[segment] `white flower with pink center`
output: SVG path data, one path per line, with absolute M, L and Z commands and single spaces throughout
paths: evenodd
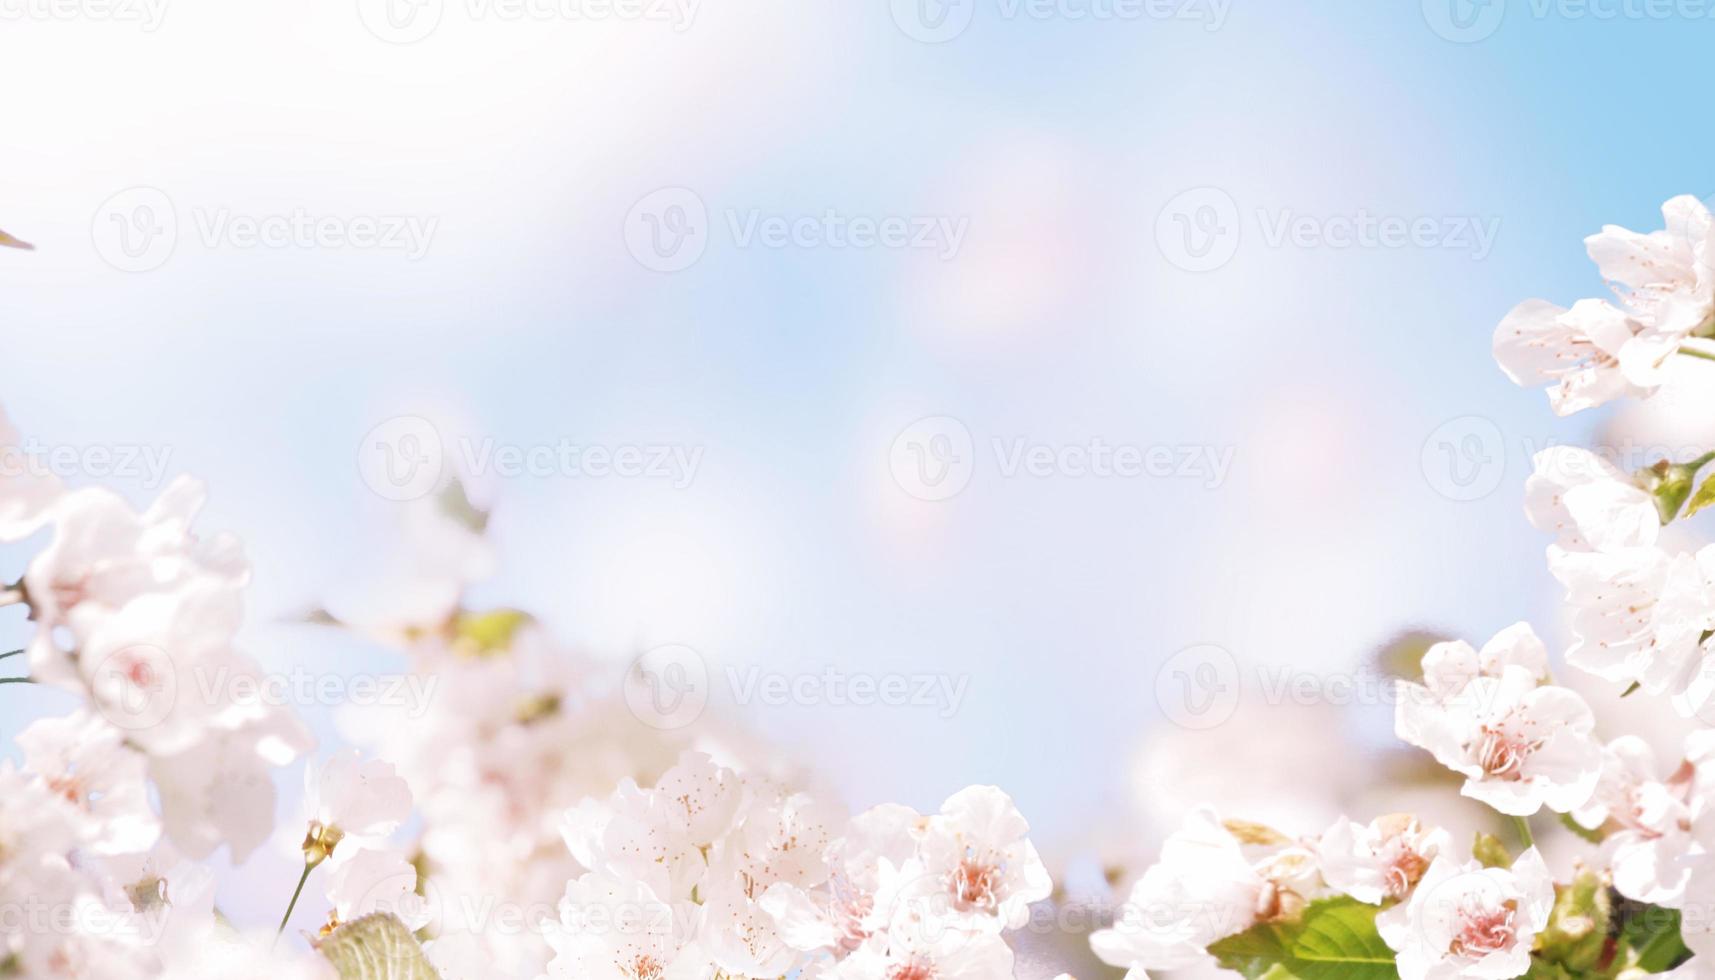
M 1013 977 L 1014 953 L 998 934 L 983 932 L 974 933 L 944 932 L 929 941 L 903 941 L 901 937 L 923 935 L 921 929 L 897 928 L 872 938 L 850 956 L 818 974 L 824 980 L 1002 980 Z
M 1018 928 L 1028 920 L 1030 904 L 1047 898 L 1052 893 L 1052 881 L 1033 844 L 1027 839 L 1028 824 L 1007 795 L 993 786 L 972 786 L 947 799 L 938 814 L 930 816 L 920 849 L 923 869 L 952 916 L 976 927 L 991 924 L 996 928 Z
M 1244 931 L 1259 922 L 1292 919 L 1324 891 L 1314 854 L 1283 839 L 1245 847 L 1210 808 L 1198 808 L 1163 844 L 1160 860 L 1145 871 L 1115 915 L 1114 926 L 1091 934 L 1091 947 L 1105 963 L 1134 970 L 1175 970 L 1212 965 L 1209 944 Z
M 1593 299 L 1580 300 L 1569 309 L 1534 298 L 1518 305 L 1498 324 L 1493 337 L 1493 350 L 1497 363 L 1513 382 L 1522 386 L 1549 385 L 1548 399 L 1556 414 L 1564 416 L 1623 397 L 1648 395 L 1655 389 L 1633 377 L 1631 346 L 1647 326 L 1609 303 Z M 1654 375 L 1643 373 L 1646 380 Z
M 1423 688 L 1402 681 L 1396 716 L 1396 734 L 1408 743 L 1430 751 L 1441 764 L 1467 777 L 1461 792 L 1508 815 L 1527 816 L 1544 807 L 1566 813 L 1584 804 L 1594 790 L 1602 768 L 1601 748 L 1591 734 L 1595 722 L 1586 702 L 1571 689 L 1539 685 L 1529 669 L 1515 665 L 1505 667 L 1499 677 L 1476 677 L 1456 695 L 1443 701 L 1429 697 Z
M 548 922 L 544 934 L 555 955 L 546 972 L 554 980 L 701 980 L 712 975 L 709 959 L 693 942 L 700 911 L 693 904 L 666 902 L 642 883 L 590 872 L 568 883 L 558 907 L 558 917 Z
M 1581 300 L 1568 310 L 1534 298 L 1518 306 L 1498 325 L 1493 338 L 1494 356 L 1506 374 L 1519 385 L 1549 384 L 1549 400 L 1556 414 L 1567 415 L 1624 396 L 1648 397 L 1665 381 L 1664 364 L 1678 353 L 1688 337 L 1715 328 L 1715 224 L 1701 201 L 1682 195 L 1663 204 L 1665 229 L 1644 235 L 1611 225 L 1585 240 L 1588 252 L 1624 307 L 1599 300 Z
M 1330 887 L 1368 904 L 1381 904 L 1408 896 L 1436 857 L 1451 852 L 1451 837 L 1445 830 L 1425 827 L 1410 814 L 1394 814 L 1378 818 L 1366 826 L 1341 818 L 1322 835 L 1316 849 L 1321 874 Z
M 919 830 L 925 819 L 909 807 L 893 804 L 874 808 L 853 818 L 829 854 L 830 878 L 823 886 L 809 890 L 783 881 L 770 885 L 757 902 L 774 919 L 784 942 L 796 950 L 813 953 L 826 952 L 838 959 L 852 953 L 885 924 L 886 908 L 878 906 L 883 863 L 898 868 L 910 862 L 917 853 Z
M 1590 802 L 1572 814 L 1581 826 L 1606 832 L 1601 849 L 1617 890 L 1630 899 L 1677 909 L 1682 900 L 1690 870 L 1688 858 L 1704 850 L 1692 835 L 1694 821 L 1704 805 L 1697 788 L 1697 768 L 1689 759 L 1664 776 L 1648 743 L 1633 735 L 1615 738 L 1604 750 L 1605 762 L 1602 777 Z
M 719 766 L 702 753 L 686 753 L 649 790 L 626 778 L 608 799 L 586 799 L 563 815 L 560 829 L 571 853 L 584 867 L 616 878 L 643 881 L 658 895 L 669 900 L 688 900 L 694 888 L 708 875 L 714 845 L 732 831 L 745 803 L 745 785 L 736 772 Z
M 1637 683 L 1652 694 L 1680 694 L 1692 686 L 1711 647 L 1703 637 L 1715 624 L 1715 546 L 1707 546 L 1696 554 L 1673 554 L 1654 548 L 1630 548 L 1609 553 L 1573 552 L 1557 547 L 1549 548 L 1549 570 L 1566 587 L 1576 641 L 1567 654 L 1568 663 L 1614 683 Z
M 60 499 L 48 514 L 56 530 L 52 542 L 31 561 L 23 580 L 40 630 L 65 625 L 81 638 L 105 617 L 140 596 L 152 593 L 169 593 L 196 584 L 220 587 L 236 607 L 239 591 L 248 583 L 249 571 L 238 540 L 230 534 L 217 534 L 205 540 L 190 530 L 207 494 L 203 484 L 182 476 L 170 483 L 148 510 L 138 514 L 121 496 L 102 488 L 83 488 Z
M 1382 939 L 1398 954 L 1396 964 L 1401 980 L 1503 980 L 1525 974 L 1531 967 L 1530 949 L 1537 934 L 1547 925 L 1554 900 L 1554 883 L 1539 853 L 1533 847 L 1520 855 L 1510 868 L 1486 868 L 1474 861 L 1461 864 L 1447 857 L 1436 858 L 1409 899 L 1378 914 L 1375 922 Z
M 93 714 L 81 711 L 67 718 L 38 720 L 17 736 L 28 770 L 38 775 L 51 795 L 64 807 L 63 812 L 85 846 L 95 853 L 105 855 L 134 854 L 149 850 L 160 835 L 160 823 L 149 802 L 147 762 L 143 754 L 125 744 L 124 734 Z
M 1622 356 L 1628 374 L 1641 384 L 1660 383 L 1660 365 L 1677 351 L 1681 342 L 1691 333 L 1709 328 L 1715 319 L 1715 224 L 1703 203 L 1691 195 L 1678 195 L 1662 205 L 1664 228 L 1644 235 L 1612 224 L 1585 240 L 1587 252 L 1621 299 L 1648 327 Z

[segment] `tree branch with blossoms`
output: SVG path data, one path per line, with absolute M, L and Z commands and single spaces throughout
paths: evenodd
M 15 736 L 22 764 L 0 763 L 0 979 L 271 977 L 305 980 L 424 980 L 481 976 L 524 980 L 928 977 L 985 980 L 1014 973 L 1014 937 L 1054 886 L 1014 802 L 995 786 L 965 787 L 928 815 L 894 803 L 853 814 L 737 725 L 664 716 L 636 691 L 649 679 L 644 659 L 622 670 L 561 645 L 525 610 L 468 607 L 466 589 L 492 566 L 486 519 L 457 486 L 405 508 L 416 546 L 400 608 L 318 611 L 307 622 L 393 651 L 406 665 L 397 687 L 413 696 L 353 703 L 342 721 L 364 734 L 364 747 L 318 748 L 290 701 L 263 696 L 265 673 L 239 642 L 250 569 L 235 538 L 195 532 L 203 486 L 181 477 L 142 511 L 103 487 L 71 488 L 14 458 L 0 461 L 0 546 L 51 534 L 0 603 L 25 607 L 27 644 L 0 657 L 28 672 L 0 683 L 56 689 L 77 701 L 71 714 L 36 721 Z M 247 861 L 270 839 L 297 848 L 300 863 L 280 921 L 234 922 L 216 910 L 217 858 L 247 878 Z M 302 761 L 306 780 L 299 814 L 276 828 L 276 774 Z M 21 452 L 18 434 L 0 414 L 0 458 Z M 326 918 L 305 922 L 304 903 L 319 898 Z
M 1339 978 L 1612 980 L 1652 974 L 1697 977 L 1715 953 L 1715 731 L 1701 726 L 1686 737 L 1679 757 L 1663 767 L 1648 743 L 1634 734 L 1598 741 L 1592 711 L 1581 695 L 1554 682 L 1548 649 L 1528 624 L 1518 623 L 1476 648 L 1462 641 L 1437 642 L 1422 657 L 1419 679 L 1398 681 L 1394 733 L 1464 780 L 1459 792 L 1513 822 L 1519 851 L 1481 833 L 1468 850 L 1408 813 L 1358 823 L 1342 818 L 1316 836 L 1296 836 L 1198 810 L 1163 845 L 1160 860 L 1141 875 L 1111 927 L 1094 933 L 1091 946 L 1104 961 L 1134 972 L 1218 966 L 1256 979 Z M 1715 504 L 1715 450 L 1626 472 L 1588 450 L 1559 446 L 1536 454 L 1524 492 L 1528 521 L 1556 538 L 1547 551 L 1549 570 L 1565 589 L 1574 639 L 1564 661 L 1623 692 L 1662 698 L 1693 719 L 1715 701 L 1715 544 L 1690 552 L 1669 547 L 1662 528 Z M 1649 398 L 1665 384 L 1674 362 L 1715 360 L 1715 223 L 1701 201 L 1679 196 L 1663 206 L 1665 229 L 1644 235 L 1610 225 L 1585 242 L 1616 300 L 1582 299 L 1569 308 L 1531 299 L 1509 312 L 1494 333 L 1494 354 L 1507 377 L 1522 385 L 1546 385 L 1551 409 L 1562 417 L 1623 397 Z M 1541 854 L 1529 819 L 1547 810 L 1578 851 L 1571 870 L 1556 877 Z

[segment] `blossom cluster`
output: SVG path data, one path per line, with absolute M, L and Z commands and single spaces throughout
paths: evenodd
M 922 977 L 977 980 L 1012 975 L 1014 953 L 1006 938 L 1054 888 L 1022 815 L 999 788 L 969 786 L 931 815 L 889 804 L 854 815 L 736 727 L 660 732 L 634 717 L 603 665 L 555 642 L 533 617 L 514 609 L 469 610 L 466 589 L 493 567 L 482 515 L 457 490 L 409 511 L 412 579 L 381 606 L 310 617 L 395 649 L 442 694 L 423 704 L 350 704 L 339 725 L 355 744 L 316 754 L 315 740 L 287 705 L 235 695 L 246 688 L 209 677 L 262 679 L 261 667 L 238 648 L 248 567 L 235 539 L 192 531 L 204 490 L 190 479 L 174 482 L 141 513 L 107 489 L 66 487 L 55 476 L 22 468 L 0 477 L 0 545 L 47 540 L 0 602 L 27 613 L 28 646 L 0 658 L 25 668 L 5 683 L 63 690 L 75 704 L 69 714 L 34 722 L 15 737 L 22 764 L 0 763 L 0 978 L 391 977 L 621 978 L 625 980 Z M 270 840 L 299 851 L 302 871 L 280 922 L 234 923 L 217 909 L 218 858 L 239 869 Z M 301 812 L 277 828 L 276 774 L 293 763 L 305 764 Z M 293 918 L 305 893 L 325 898 L 324 920 Z M 0 453 L 19 436 L 0 416 Z
M 68 693 L 76 706 L 68 715 L 36 721 L 15 736 L 22 763 L 0 762 L 0 905 L 6 927 L 0 937 L 0 975 L 31 977 L 197 977 L 245 973 L 273 957 L 241 932 L 221 926 L 214 909 L 214 876 L 205 861 L 221 848 L 240 863 L 270 837 L 276 801 L 273 773 L 311 750 L 313 741 L 299 719 L 273 706 L 228 698 L 199 681 L 214 672 L 253 677 L 260 669 L 236 644 L 249 566 L 230 535 L 200 536 L 191 530 L 205 493 L 197 482 L 180 478 L 141 513 L 105 488 L 69 488 L 53 475 L 24 470 L 0 478 L 0 544 L 17 544 L 44 532 L 49 537 L 16 584 L 0 592 L 0 606 L 22 606 L 30 619 L 29 642 L 0 661 L 27 664 L 27 676 L 5 678 L 8 684 L 29 682 Z M 0 414 L 0 453 L 17 446 L 18 434 Z M 284 961 L 278 970 L 288 976 L 314 976 L 314 963 L 304 972 Z
M 1706 724 L 1715 684 L 1715 548 L 1668 526 L 1715 503 L 1715 452 L 1663 460 L 1631 474 L 1589 450 L 1559 445 L 1536 454 L 1524 492 L 1526 518 L 1555 539 L 1547 548 L 1548 572 L 1564 587 L 1571 642 L 1563 660 L 1623 697 L 1657 698 L 1692 722 L 1675 758 L 1663 760 L 1644 737 L 1623 733 L 1604 742 L 1586 696 L 1555 681 L 1549 648 L 1527 622 L 1507 627 L 1479 648 L 1457 639 L 1428 646 L 1414 676 L 1397 681 L 1394 727 L 1397 738 L 1428 753 L 1460 782 L 1459 792 L 1510 822 L 1519 838 L 1517 853 L 1487 833 L 1467 847 L 1410 814 L 1387 815 L 1364 825 L 1342 818 L 1318 836 L 1299 836 L 1197 810 L 1135 883 L 1112 927 L 1093 934 L 1092 946 L 1103 961 L 1135 971 L 1222 968 L 1253 977 L 1345 975 L 1423 980 L 1701 975 L 1715 953 L 1715 732 Z M 1504 372 L 1518 384 L 1548 384 L 1551 409 L 1563 416 L 1626 396 L 1648 398 L 1680 377 L 1707 388 L 1715 358 L 1715 223 L 1701 201 L 1681 196 L 1664 205 L 1665 229 L 1641 235 L 1612 225 L 1587 240 L 1588 252 L 1615 290 L 1615 301 L 1585 299 L 1567 309 L 1534 299 L 1510 311 L 1494 333 L 1494 353 Z M 1535 830 L 1557 828 L 1570 840 L 1555 840 L 1556 870 L 1535 842 Z

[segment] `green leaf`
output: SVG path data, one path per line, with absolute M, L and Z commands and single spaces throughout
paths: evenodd
M 1682 941 L 1680 931 L 1680 913 L 1676 910 L 1627 901 L 1618 910 L 1622 918 L 1620 937 L 1630 949 L 1631 966 L 1649 972 L 1665 972 L 1688 958 L 1690 953 Z
M 1210 948 L 1222 967 L 1236 971 L 1253 980 L 1396 980 L 1395 953 L 1380 938 L 1374 924 L 1378 908 L 1344 897 L 1310 903 L 1297 923 L 1260 924 L 1247 931 L 1215 943 Z
M 1696 491 L 1690 499 L 1683 516 L 1688 517 L 1715 503 L 1715 475 L 1711 475 Z
M 440 980 L 415 938 L 400 920 L 390 913 L 376 913 L 341 925 L 319 941 L 315 947 L 335 968 L 342 980 Z

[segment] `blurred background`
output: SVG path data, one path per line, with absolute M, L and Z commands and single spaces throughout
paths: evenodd
M 1715 440 L 1715 432 L 1664 429 L 1658 407 L 1554 419 L 1541 392 L 1513 388 L 1488 355 L 1492 327 L 1516 301 L 1604 295 L 1581 239 L 1609 222 L 1651 231 L 1668 196 L 1715 193 L 1715 132 L 1684 109 L 1706 87 L 1712 21 L 1696 3 L 1264 3 L 1251 0 L 864 0 L 856 3 L 444 0 L 11 2 L 0 6 L 0 51 L 9 73 L 0 226 L 39 248 L 0 256 L 0 398 L 20 429 L 50 446 L 129 447 L 163 464 L 98 479 L 145 503 L 171 474 L 194 473 L 212 486 L 202 527 L 239 533 L 255 565 L 250 651 L 272 669 L 380 670 L 389 653 L 286 620 L 373 590 L 397 555 L 417 464 L 463 479 L 492 516 L 498 571 L 476 589 L 481 604 L 527 606 L 569 643 L 621 668 L 642 649 L 682 643 L 706 660 L 715 705 L 807 762 L 858 808 L 893 800 L 930 810 L 964 784 L 994 782 L 1012 793 L 1068 890 L 1099 889 L 1104 871 L 1145 855 L 1198 799 L 1299 833 L 1412 805 L 1472 822 L 1449 789 L 1406 786 L 1415 757 L 1394 748 L 1380 649 L 1411 631 L 1481 641 L 1523 618 L 1563 650 L 1557 591 L 1519 504 L 1531 453 L 1554 443 L 1611 442 L 1638 465 Z M 934 680 L 959 693 L 893 704 L 764 703 L 730 681 L 756 673 Z M 268 918 L 296 869 L 292 854 L 264 854 L 226 905 Z M 65 706 L 12 687 L 0 696 L 4 733 Z M 1708 405 L 1715 372 L 1693 370 L 1661 396 Z M 304 705 L 325 753 L 337 739 L 333 705 Z M 613 473 L 590 448 L 641 459 L 642 472 Z M 0 579 L 16 577 L 28 548 L 0 556 Z

